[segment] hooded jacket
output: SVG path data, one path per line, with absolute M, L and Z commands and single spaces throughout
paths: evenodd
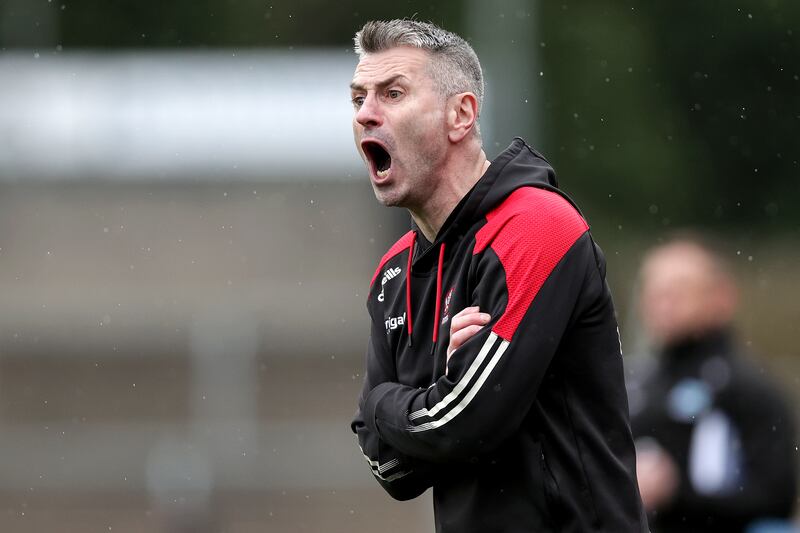
M 376 479 L 395 499 L 411 499 L 432 486 L 437 533 L 558 532 L 600 531 L 618 533 L 648 531 L 638 493 L 619 338 L 611 296 L 605 280 L 605 262 L 576 206 L 558 188 L 553 169 L 541 155 L 518 138 L 498 157 L 448 217 L 432 244 L 415 227 L 394 244 L 382 259 L 371 281 L 367 304 L 372 326 L 367 353 L 365 380 L 357 412 L 351 426 Z M 451 316 L 472 305 L 491 315 L 491 321 L 447 358 Z

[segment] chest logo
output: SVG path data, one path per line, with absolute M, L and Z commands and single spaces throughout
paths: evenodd
M 444 308 L 442 314 L 441 325 L 446 324 L 449 320 L 450 305 L 454 288 L 455 287 L 451 287 L 447 293 L 445 297 L 444 304 Z
M 389 318 L 385 320 L 385 327 L 388 335 L 391 331 L 404 326 L 406 318 L 406 313 L 404 313 L 400 316 L 394 317 Z
M 399 266 L 394 268 L 390 268 L 385 271 L 383 276 L 381 280 L 381 290 L 377 298 L 379 302 L 383 302 L 385 297 L 384 296 L 384 286 L 387 282 L 396 277 L 403 271 Z

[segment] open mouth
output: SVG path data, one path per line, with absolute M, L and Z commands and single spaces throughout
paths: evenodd
M 379 143 L 371 141 L 367 141 L 362 144 L 362 149 L 374 168 L 377 176 L 382 178 L 387 176 L 391 167 L 392 159 L 388 151 Z

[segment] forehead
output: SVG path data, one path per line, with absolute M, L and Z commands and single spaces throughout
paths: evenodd
M 645 285 L 662 284 L 669 284 L 681 280 L 685 282 L 692 281 L 699 283 L 709 281 L 713 274 L 713 262 L 704 251 L 690 244 L 678 243 L 665 247 L 652 253 L 650 257 L 646 259 L 642 269 Z
M 356 67 L 353 79 L 353 85 L 368 87 L 397 76 L 404 76 L 412 81 L 418 81 L 426 77 L 426 69 L 430 58 L 428 52 L 418 48 L 407 46 L 401 46 L 379 52 L 368 54 L 361 59 Z

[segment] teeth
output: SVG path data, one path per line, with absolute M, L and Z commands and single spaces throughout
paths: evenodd
M 389 172 L 389 169 L 384 169 L 386 170 L 379 170 L 376 172 L 379 177 L 383 178 L 387 176 Z

